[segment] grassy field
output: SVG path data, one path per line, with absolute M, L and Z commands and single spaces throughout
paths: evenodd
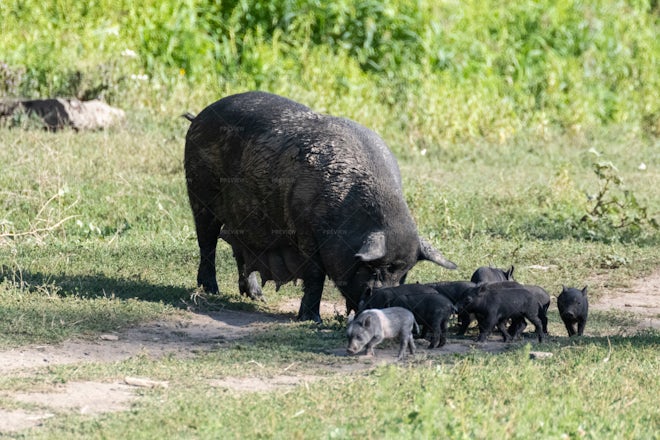
M 333 2 L 332 8 L 315 1 L 278 1 L 248 8 L 249 2 L 142 2 L 138 8 L 130 2 L 103 0 L 88 8 L 84 2 L 0 2 L 0 96 L 100 96 L 129 113 L 124 125 L 102 132 L 48 132 L 0 126 L 0 350 L 57 344 L 72 339 L 96 341 L 99 335 L 162 319 L 185 319 L 195 286 L 198 252 L 182 167 L 186 120 L 177 116 L 184 111 L 196 112 L 226 94 L 254 88 L 281 93 L 324 112 L 350 117 L 379 132 L 399 158 L 407 201 L 422 233 L 460 267 L 452 272 L 422 262 L 411 271 L 408 282 L 467 279 L 478 265 L 516 266 L 517 280 L 541 285 L 556 297 L 562 286 L 588 287 L 594 301 L 606 290 L 623 288 L 660 268 L 660 243 L 657 224 L 660 207 L 660 100 L 657 2 L 625 1 L 579 2 L 489 2 L 490 10 L 480 2 Z M 52 366 L 0 376 L 0 410 L 35 409 L 10 398 L 15 392 L 42 390 L 77 381 L 113 382 L 129 375 L 169 381 L 169 389 L 143 389 L 129 411 L 93 416 L 66 412 L 44 422 L 44 426 L 10 435 L 19 438 L 494 438 L 658 438 L 660 418 L 657 406 L 660 336 L 656 330 L 638 331 L 630 314 L 592 311 L 584 339 L 567 340 L 553 303 L 550 316 L 551 338 L 543 344 L 520 342 L 497 356 L 480 351 L 432 357 L 423 350 L 412 361 L 345 374 L 357 360 L 331 354 L 346 344 L 344 317 L 327 315 L 322 326 L 293 322 L 273 324 L 263 331 L 191 356 L 136 356 L 117 362 Z M 265 287 L 268 302 L 257 303 L 238 296 L 236 271 L 229 246 L 220 245 L 218 261 L 219 298 L 211 298 L 215 307 L 268 314 L 301 297 L 300 286 Z M 298 387 L 262 393 L 232 393 L 210 385 L 215 379 L 230 377 L 270 378 L 283 374 L 316 379 Z M 341 303 L 339 292 L 328 282 L 323 299 Z M 554 353 L 550 359 L 530 360 L 529 349 Z
M 5 395 L 17 390 L 38 390 L 78 380 L 112 381 L 129 374 L 170 381 L 168 390 L 146 390 L 130 411 L 94 418 L 72 414 L 49 421 L 46 427 L 23 433 L 25 437 L 134 438 L 173 437 L 212 438 L 221 434 L 231 437 L 320 438 L 479 437 L 606 437 L 651 438 L 657 434 L 658 416 L 654 403 L 658 380 L 658 332 L 604 338 L 634 324 L 624 315 L 592 312 L 586 339 L 567 341 L 555 309 L 550 315 L 553 338 L 532 348 L 555 353 L 551 360 L 529 361 L 526 343 L 515 344 L 510 351 L 496 356 L 479 353 L 431 358 L 423 352 L 411 363 L 349 375 L 333 373 L 333 366 L 355 362 L 326 352 L 345 346 L 344 322 L 329 316 L 321 329 L 306 323 L 277 324 L 268 331 L 191 358 L 141 356 L 117 363 L 51 367 L 1 379 L 0 388 Z M 194 287 L 198 251 L 185 192 L 181 162 L 185 121 L 174 120 L 169 131 L 131 125 L 101 133 L 54 133 L 2 129 L 0 157 L 4 203 L 0 293 L 0 343 L 5 349 L 29 344 L 52 344 L 71 338 L 94 339 L 103 334 L 169 316 L 181 316 Z M 561 136 L 542 142 L 522 138 L 511 144 L 481 142 L 465 145 L 465 158 L 453 150 L 401 159 L 407 198 L 422 232 L 460 266 L 456 273 L 420 263 L 409 276 L 410 282 L 467 278 L 479 264 L 516 265 L 517 279 L 542 285 L 556 296 L 562 285 L 589 285 L 592 299 L 599 297 L 601 286 L 622 286 L 658 268 L 659 243 L 656 231 L 648 225 L 619 238 L 589 234 L 578 221 L 588 207 L 586 194 L 598 188 L 591 148 L 616 161 L 621 177 L 650 212 L 658 212 L 658 150 L 656 141 L 632 137 L 625 129 L 599 132 L 588 140 Z M 253 303 L 237 294 L 235 269 L 228 246 L 221 246 L 218 270 L 222 296 L 214 300 L 224 307 L 270 313 L 283 301 L 299 299 L 301 288 L 289 285 L 276 292 L 266 285 L 267 303 Z M 283 373 L 294 375 L 322 374 L 322 380 L 284 392 L 230 395 L 207 384 L 215 377 L 269 377 Z M 339 302 L 339 293 L 329 284 L 324 298 Z M 7 409 L 17 405 L 5 397 L 0 400 Z M 533 265 L 550 266 L 548 271 L 534 270 Z

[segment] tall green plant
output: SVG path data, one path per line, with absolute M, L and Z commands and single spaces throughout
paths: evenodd
M 625 188 L 623 179 L 620 175 L 619 171 L 611 161 L 596 161 L 593 165 L 593 170 L 598 179 L 598 189 L 596 193 L 589 196 L 590 202 L 586 213 L 580 221 L 590 235 L 596 238 L 600 236 L 615 240 L 623 234 L 628 235 L 638 235 L 646 228 L 657 230 L 659 226 L 657 220 L 648 212 L 648 208 L 639 202 L 634 193 L 630 190 Z
M 656 137 L 660 123 L 660 78 L 657 74 L 660 49 L 657 7 L 647 2 L 606 0 L 599 2 L 563 1 L 466 1 L 394 0 L 386 3 L 373 0 L 322 2 L 318 0 L 229 1 L 189 0 L 183 2 L 146 0 L 137 4 L 126 0 L 100 0 L 93 3 L 68 0 L 9 0 L 0 3 L 0 62 L 6 65 L 0 78 L 0 94 L 33 96 L 73 95 L 85 98 L 100 95 L 136 106 L 156 108 L 180 106 L 181 97 L 208 92 L 219 95 L 252 88 L 262 88 L 291 95 L 316 97 L 306 103 L 341 101 L 345 95 L 367 88 L 375 92 L 358 94 L 364 101 L 349 100 L 337 109 L 347 116 L 355 116 L 356 108 L 386 106 L 391 114 L 382 125 L 397 130 L 425 133 L 427 149 L 442 140 L 484 136 L 505 141 L 523 128 L 531 126 L 543 133 L 552 128 L 579 131 L 585 127 L 629 123 Z M 330 68 L 335 72 L 319 81 L 309 75 L 317 67 Z

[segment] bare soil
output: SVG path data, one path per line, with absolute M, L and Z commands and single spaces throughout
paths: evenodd
M 229 342 L 265 329 L 273 323 L 289 321 L 299 305 L 297 301 L 288 301 L 280 305 L 280 314 L 273 315 L 229 310 L 205 313 L 188 313 L 185 318 L 162 320 L 114 334 L 101 335 L 98 340 L 72 340 L 56 345 L 27 346 L 0 352 L 0 374 L 18 376 L 29 374 L 33 369 L 53 365 L 76 364 L 91 362 L 116 362 L 141 354 L 157 357 L 172 353 L 185 357 L 217 347 L 219 341 Z M 91 415 L 128 409 L 132 401 L 137 398 L 135 391 L 142 381 L 132 381 L 128 379 L 122 382 L 72 382 L 45 390 L 0 396 L 0 401 L 13 401 L 11 408 L 24 406 L 32 409 L 0 409 L 0 436 L 39 425 L 50 418 L 72 411 Z M 635 317 L 634 328 L 660 328 L 660 269 L 652 274 L 636 281 L 630 287 L 622 289 L 599 289 L 601 294 L 596 300 L 591 300 L 590 309 L 606 311 L 614 310 L 630 312 Z M 267 392 L 290 388 L 315 381 L 327 376 L 283 374 L 269 379 L 228 377 L 211 381 L 208 385 L 227 392 Z M 496 339 L 480 345 L 465 339 L 450 339 L 445 346 L 432 352 L 420 348 L 416 359 L 477 350 L 500 353 L 509 347 Z M 357 356 L 353 365 L 338 364 L 327 368 L 336 373 L 349 374 L 373 368 L 379 365 L 396 362 L 396 348 L 377 349 L 375 357 Z M 343 311 L 343 304 L 322 302 L 321 316 L 332 316 Z M 339 347 L 328 354 L 346 357 L 345 347 Z M 146 379 L 142 386 L 153 386 Z
M 185 356 L 191 356 L 198 351 L 206 349 L 220 341 L 230 341 L 260 330 L 272 323 L 286 321 L 284 317 L 247 312 L 226 310 L 221 312 L 199 313 L 190 313 L 185 319 L 163 320 L 127 330 L 118 334 L 102 335 L 96 340 L 72 340 L 56 345 L 43 345 L 22 347 L 0 352 L 0 375 L 37 367 L 88 362 L 114 362 L 123 360 L 139 354 L 144 354 L 154 357 L 175 353 Z
M 615 310 L 634 314 L 638 320 L 637 328 L 649 328 L 660 329 L 660 270 L 656 270 L 655 272 L 648 276 L 635 280 L 629 288 L 616 289 L 602 288 L 602 294 L 597 300 L 589 305 L 592 310 L 610 311 Z

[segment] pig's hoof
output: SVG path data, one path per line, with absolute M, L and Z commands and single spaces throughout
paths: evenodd
M 298 320 L 301 321 L 313 321 L 318 324 L 322 324 L 322 320 L 319 313 L 313 313 L 300 311 L 298 315 Z
M 219 289 L 216 281 L 212 281 L 198 281 L 198 286 L 201 286 L 204 292 L 211 294 L 217 294 L 219 293 Z

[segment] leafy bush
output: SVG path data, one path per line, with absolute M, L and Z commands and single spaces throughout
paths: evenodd
M 531 218 L 521 224 L 523 232 L 535 237 L 550 239 L 561 239 L 567 237 L 608 243 L 657 241 L 658 222 L 649 207 L 638 199 L 634 191 L 626 187 L 621 173 L 611 161 L 597 158 L 590 166 L 597 178 L 598 189 L 593 193 L 589 192 L 585 193 L 578 191 L 574 182 L 567 177 L 563 188 L 553 194 L 557 188 L 542 188 L 537 191 L 541 207 L 541 212 L 531 214 Z M 592 153 L 601 156 L 592 149 Z
M 367 125 L 383 128 L 399 145 L 410 141 L 396 134 L 402 130 L 422 134 L 422 148 L 432 148 L 441 140 L 476 137 L 505 141 L 530 126 L 542 134 L 553 128 L 580 131 L 587 127 L 616 123 L 632 124 L 656 137 L 660 123 L 660 80 L 656 72 L 659 54 L 657 5 L 636 1 L 581 2 L 572 0 L 531 2 L 427 1 L 400 0 L 384 3 L 373 0 L 322 2 L 318 0 L 228 1 L 191 0 L 184 2 L 146 0 L 137 4 L 125 1 L 103 0 L 96 2 L 13 0 L 0 3 L 2 21 L 0 94 L 34 96 L 73 95 L 84 98 L 100 96 L 128 107 L 163 108 L 180 113 L 182 105 L 237 91 L 259 88 L 305 100 L 308 105 L 323 107 L 332 101 L 332 111 L 358 119 L 364 107 L 377 108 L 378 121 L 364 120 Z
M 590 202 L 587 212 L 580 220 L 581 226 L 586 229 L 587 234 L 595 238 L 602 237 L 615 241 L 622 236 L 633 236 L 640 235 L 647 227 L 655 230 L 659 228 L 658 222 L 648 213 L 648 208 L 639 202 L 632 191 L 624 187 L 624 182 L 617 169 L 611 161 L 598 161 L 593 164 L 594 171 L 599 180 L 599 187 L 597 193 L 589 196 Z

